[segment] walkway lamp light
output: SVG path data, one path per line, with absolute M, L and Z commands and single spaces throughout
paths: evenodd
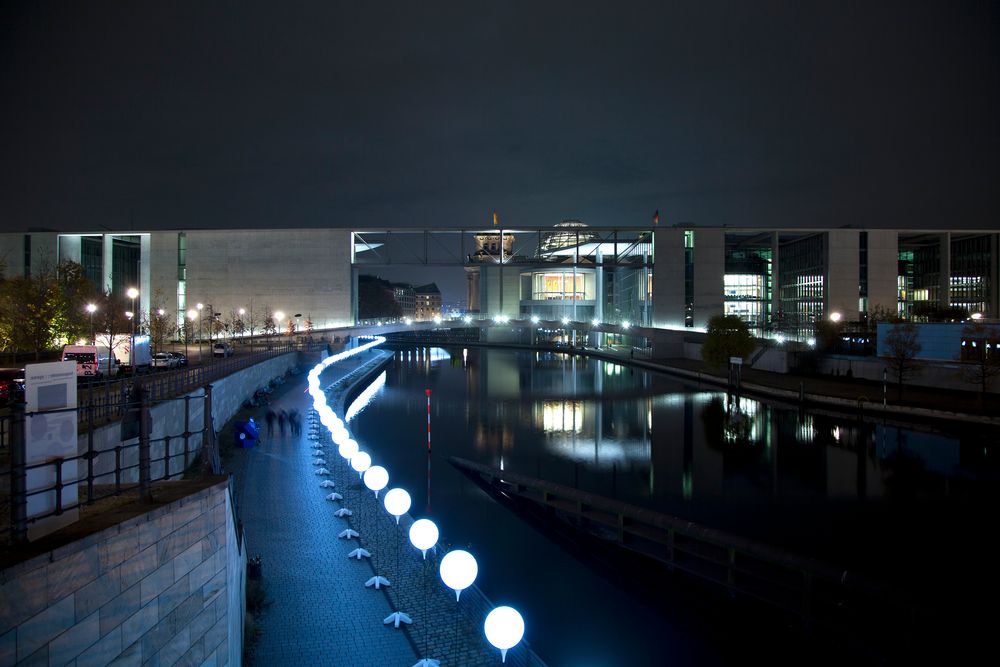
M 630 328 L 631 324 L 630 322 L 626 320 L 627 321 L 622 322 L 621 327 L 622 330 L 626 330 Z
M 378 493 L 387 486 L 389 477 L 387 470 L 381 466 L 370 466 L 363 474 L 363 480 L 366 487 L 374 492 L 377 500 Z
M 466 324 L 470 324 L 472 320 L 471 316 L 467 315 L 466 314 L 463 318 L 463 320 Z
M 509 606 L 502 606 L 494 609 L 487 616 L 484 623 L 484 631 L 489 642 L 496 648 L 501 650 L 502 662 L 505 662 L 506 652 L 521 641 L 524 633 L 524 621 L 519 612 Z
M 591 323 L 593 327 L 597 327 L 601 325 L 601 323 L 597 318 L 593 319 Z
M 835 312 L 830 313 L 829 318 L 832 322 L 836 323 L 840 322 L 842 318 L 842 314 L 838 311 L 833 311 Z
M 438 528 L 434 522 L 428 519 L 421 519 L 416 521 L 410 526 L 409 533 L 409 540 L 414 547 L 422 551 L 423 557 L 426 561 L 426 551 L 434 547 L 438 540 L 439 534 Z
M 531 316 L 530 320 L 533 325 L 537 325 L 540 321 L 540 317 L 536 315 L 532 315 L 534 316 Z
M 971 319 L 975 320 L 979 321 L 978 320 L 982 319 L 983 315 L 981 312 L 975 312 L 970 315 Z
M 86 306 L 86 310 L 89 314 L 90 320 L 90 326 L 92 330 L 92 339 L 94 344 L 96 345 L 96 331 L 94 328 L 93 320 L 93 316 L 97 309 L 97 305 L 93 303 L 88 303 Z
M 469 552 L 462 550 L 453 550 L 443 557 L 440 564 L 440 574 L 444 583 L 456 593 L 456 601 L 459 601 L 461 591 L 472 585 L 478 576 L 478 565 L 476 559 Z
M 136 371 L 135 364 L 135 357 L 134 352 L 136 328 L 136 318 L 135 300 L 139 295 L 139 290 L 133 287 L 132 287 L 127 290 L 126 294 L 130 298 L 132 305 L 131 315 L 128 315 L 132 321 L 130 347 L 130 363 L 132 374 L 134 375 Z
M 411 504 L 411 498 L 407 491 L 401 488 L 395 488 L 388 491 L 384 498 L 383 503 L 387 511 L 395 517 L 397 526 L 401 516 L 409 511 Z
M 371 458 L 369 454 L 359 450 L 350 460 L 350 464 L 353 470 L 359 473 L 359 479 L 361 479 L 364 472 L 371 466 Z

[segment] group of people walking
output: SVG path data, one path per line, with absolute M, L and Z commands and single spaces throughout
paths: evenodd
M 266 412 L 265 419 L 267 426 L 267 432 L 269 436 L 273 435 L 274 431 L 275 422 L 277 422 L 279 434 L 282 438 L 285 434 L 286 423 L 289 426 L 290 434 L 294 437 L 298 437 L 301 433 L 301 418 L 298 410 L 294 408 L 288 411 L 283 409 L 276 411 L 270 408 Z

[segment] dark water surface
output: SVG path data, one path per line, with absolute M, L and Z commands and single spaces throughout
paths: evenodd
M 571 544 L 493 500 L 446 461 L 452 455 L 564 484 L 672 514 L 821 560 L 956 604 L 965 604 L 964 591 L 995 591 L 993 579 L 982 579 L 993 553 L 986 548 L 996 517 L 1000 454 L 994 433 L 972 428 L 944 432 L 866 423 L 847 417 L 805 413 L 748 399 L 728 400 L 724 394 L 608 362 L 556 354 L 478 348 L 400 349 L 376 393 L 349 424 L 357 439 L 390 473 L 390 487 L 403 486 L 413 495 L 413 517 L 430 516 L 440 525 L 443 543 L 472 550 L 480 562 L 479 586 L 495 603 L 516 606 L 526 618 L 526 639 L 552 665 L 703 665 L 762 659 L 774 663 L 843 661 L 785 624 L 717 611 L 718 606 L 697 592 L 666 593 L 645 571 L 626 560 L 596 562 Z M 428 458 L 426 388 L 431 388 L 432 456 Z

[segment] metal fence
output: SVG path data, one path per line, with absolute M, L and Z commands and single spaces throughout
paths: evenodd
M 81 432 L 91 425 L 101 425 L 122 418 L 126 406 L 130 404 L 131 394 L 138 392 L 145 393 L 152 402 L 183 395 L 236 372 L 257 364 L 265 360 L 302 349 L 294 344 L 284 343 L 274 345 L 267 349 L 232 357 L 209 364 L 196 366 L 160 373 L 130 376 L 106 382 L 79 385 L 77 402 L 81 410 L 78 421 Z
M 95 449 L 93 437 L 89 437 L 86 452 L 72 456 L 54 457 L 38 462 L 28 463 L 26 436 L 34 420 L 72 411 L 85 415 L 87 407 L 29 413 L 24 412 L 22 404 L 14 404 L 10 413 L 0 418 L 0 429 L 8 444 L 8 464 L 0 470 L 0 479 L 8 481 L 0 491 L 0 501 L 10 520 L 0 527 L 0 542 L 25 543 L 29 525 L 137 488 L 140 499 L 150 498 L 151 482 L 177 478 L 183 475 L 196 455 L 200 455 L 201 469 L 209 474 L 220 474 L 221 469 L 212 418 L 212 394 L 210 385 L 205 385 L 203 395 L 195 399 L 203 401 L 201 427 L 192 429 L 187 414 L 191 397 L 182 397 L 160 400 L 157 404 L 173 401 L 185 401 L 184 431 L 152 438 L 154 400 L 141 391 L 131 393 L 131 399 L 111 406 L 116 414 L 123 416 L 122 437 L 115 447 Z M 38 497 L 41 506 L 52 508 L 28 514 L 29 500 Z M 132 426 L 135 434 L 128 433 Z

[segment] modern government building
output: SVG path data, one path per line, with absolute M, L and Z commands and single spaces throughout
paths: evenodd
M 221 314 L 248 308 L 256 317 L 275 310 L 310 318 L 315 328 L 346 326 L 357 321 L 357 277 L 383 266 L 408 265 L 463 269 L 468 279 L 468 312 L 485 317 L 591 320 L 670 328 L 703 327 L 711 316 L 721 313 L 737 315 L 758 331 L 802 332 L 833 311 L 847 321 L 858 321 L 878 307 L 909 316 L 953 306 L 997 318 L 1000 274 L 1000 232 L 994 230 L 940 231 L 841 228 L 831 229 L 759 229 L 703 226 L 591 227 L 574 220 L 549 227 L 475 230 L 439 229 L 350 230 L 344 228 L 67 233 L 49 231 L 0 234 L 0 261 L 6 276 L 26 275 L 64 259 L 79 262 L 94 283 L 116 294 L 137 286 L 143 311 L 162 308 L 180 319 L 196 301 Z

